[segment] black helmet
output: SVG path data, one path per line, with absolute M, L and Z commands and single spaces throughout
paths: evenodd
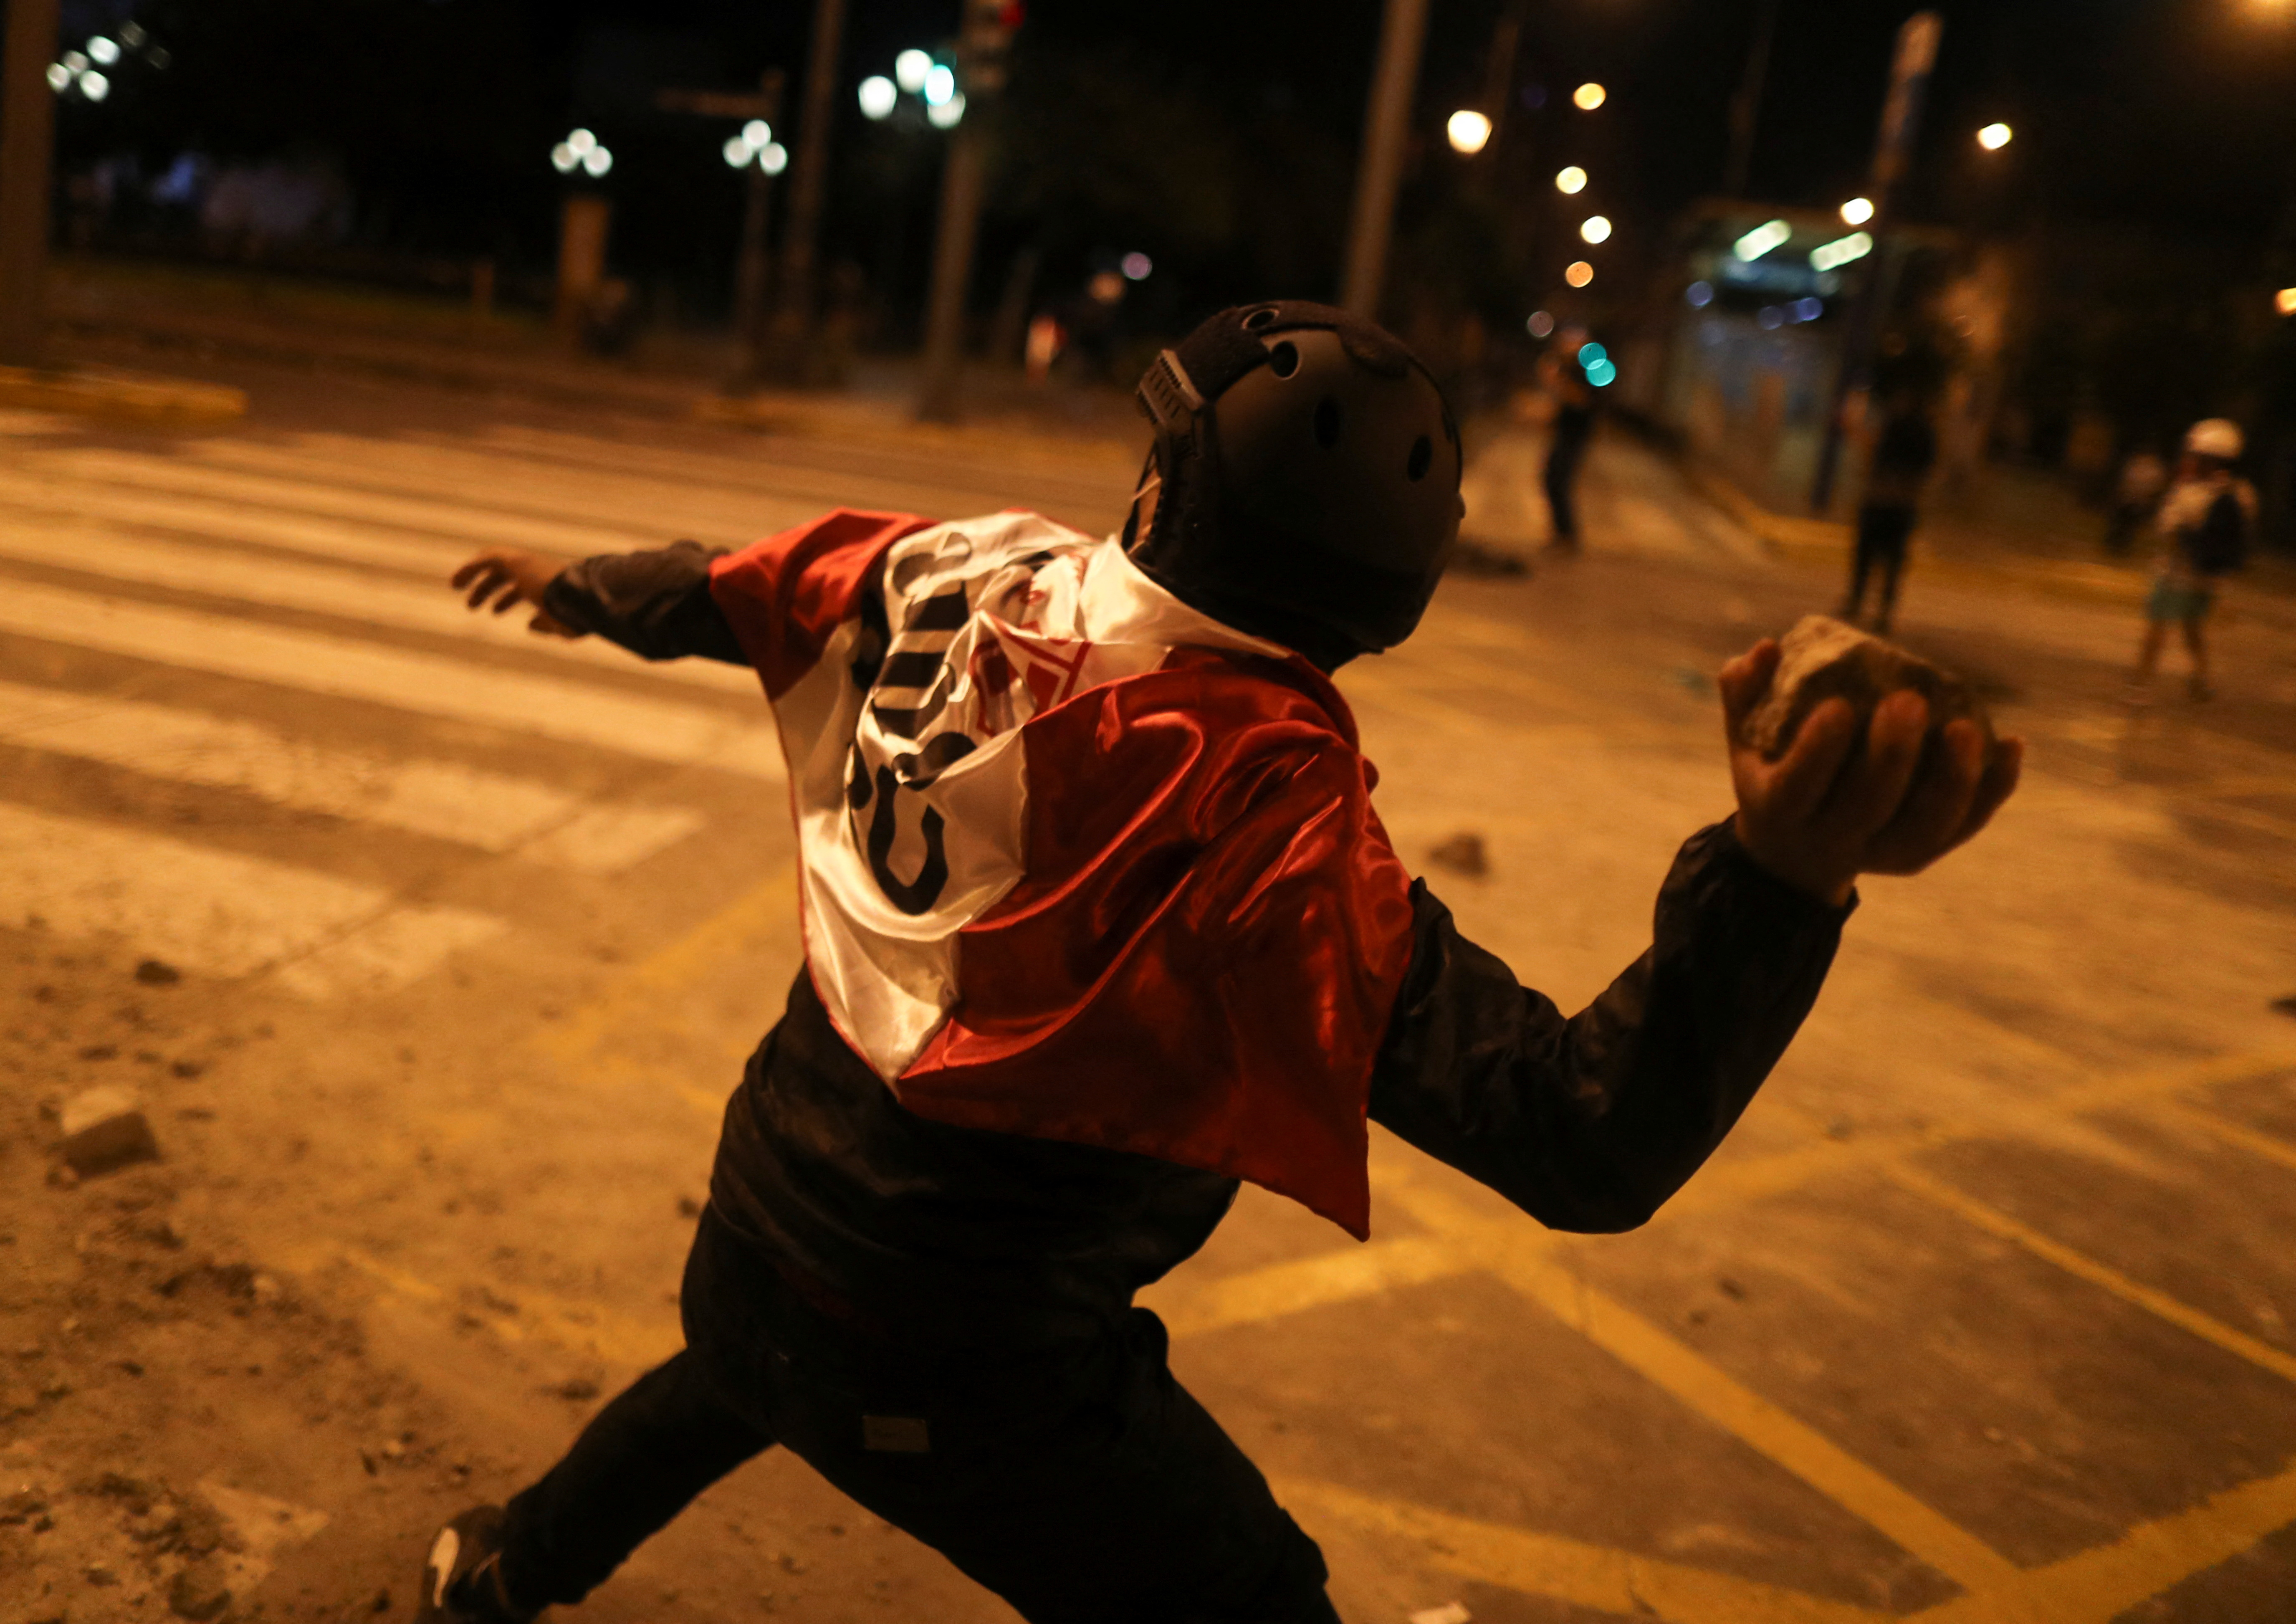
M 1278 641 L 1325 666 L 1400 643 L 1417 625 L 1455 543 L 1462 515 L 1460 439 L 1437 384 L 1416 357 L 1386 330 L 1334 308 L 1299 300 L 1225 309 L 1155 359 L 1138 388 L 1138 400 L 1156 428 L 1151 459 L 1162 485 L 1146 535 L 1128 527 L 1124 545 L 1137 565 L 1182 600 L 1237 628 Z

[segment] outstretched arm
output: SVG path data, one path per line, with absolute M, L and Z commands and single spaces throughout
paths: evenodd
M 1554 1228 L 1611 1232 L 1642 1224 L 1694 1173 L 1734 1125 L 1814 1004 L 1849 910 L 1858 873 L 1914 874 L 1976 833 L 2015 786 L 2022 745 L 2008 739 L 1988 756 L 1972 723 L 1950 724 L 1936 767 L 1917 775 L 1929 717 L 1918 695 L 1896 694 L 1876 708 L 1864 752 L 1852 759 L 1856 719 L 1840 699 L 1813 710 L 1784 759 L 1769 763 L 1738 742 L 1742 721 L 1766 690 L 1777 663 L 1775 644 L 1765 644 L 1724 669 L 1721 679 L 1739 812 L 1686 843 L 1660 894 L 1652 947 L 1585 1011 L 1567 1020 L 1549 999 L 1521 987 L 1505 964 L 1458 935 L 1447 912 L 1421 884 L 1414 885 L 1414 956 L 1373 1077 L 1370 1115 L 1405 1139 L 1492 1187 Z
M 452 578 L 453 586 L 467 592 L 470 608 L 504 614 L 523 603 L 535 607 L 529 627 L 538 635 L 575 637 L 595 633 L 650 660 L 693 655 L 747 666 L 748 658 L 710 592 L 710 566 L 720 552 L 683 540 L 665 548 L 603 555 L 572 563 L 518 549 L 491 549 L 470 560 Z

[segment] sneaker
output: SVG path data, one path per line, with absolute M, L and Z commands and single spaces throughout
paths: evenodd
M 539 1612 L 515 1608 L 508 1596 L 499 1568 L 504 1515 L 500 1506 L 482 1505 L 459 1514 L 437 1532 L 427 1557 L 417 1601 L 416 1624 L 529 1624 Z

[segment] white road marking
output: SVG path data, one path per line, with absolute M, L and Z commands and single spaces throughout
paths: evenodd
M 398 759 L 294 739 L 262 724 L 134 701 L 0 682 L 0 741 L 122 767 L 154 777 L 239 791 L 280 806 L 395 828 L 589 873 L 616 873 L 696 831 L 705 820 L 689 808 L 584 804 L 581 798 L 543 783 L 441 760 Z
M 322 565 L 295 562 L 186 543 L 134 537 L 103 529 L 37 522 L 12 524 L 0 531 L 0 557 L 53 566 L 119 580 L 340 617 L 373 624 L 509 646 L 560 660 L 641 674 L 674 684 L 757 696 L 758 678 L 746 668 L 701 659 L 649 663 L 602 639 L 538 636 L 527 629 L 528 614 L 472 613 L 444 581 L 427 586 Z
M 258 625 L 222 615 L 144 604 L 19 580 L 0 590 L 0 631 L 545 737 L 675 765 L 699 765 L 778 783 L 785 777 L 776 740 L 768 726 L 735 721 L 717 710 L 628 694 L 566 679 L 492 669 L 443 656 L 390 648 L 318 633 Z
M 235 979 L 278 967 L 281 984 L 306 997 L 388 990 L 415 980 L 451 954 L 498 934 L 503 922 L 477 913 L 445 906 L 398 907 L 388 892 L 322 874 L 123 828 L 0 804 L 0 872 L 9 875 L 6 923 L 26 927 L 37 917 L 50 930 L 75 937 L 119 936 L 137 949 L 195 972 Z
M 649 545 L 676 536 L 734 546 L 816 518 L 831 502 L 809 496 L 740 490 L 691 480 L 632 475 L 508 455 L 396 441 L 374 441 L 332 435 L 305 435 L 286 445 L 231 439 L 204 441 L 187 454 L 208 466 L 293 479 L 320 479 L 468 501 L 482 508 L 578 517 L 586 523 L 627 527 L 626 546 Z
M 442 536 L 539 549 L 572 557 L 628 550 L 651 539 L 603 527 L 304 480 L 289 480 L 210 469 L 179 461 L 108 450 L 74 449 L 45 455 L 40 463 L 94 496 L 104 494 L 107 482 L 159 491 L 210 496 L 240 504 L 283 508 L 367 524 L 380 524 Z

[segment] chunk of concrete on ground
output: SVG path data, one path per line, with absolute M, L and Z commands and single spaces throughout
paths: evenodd
M 1781 641 L 1781 658 L 1768 693 L 1745 721 L 1742 741 L 1771 760 L 1785 755 L 1805 718 L 1824 701 L 1837 697 L 1847 699 L 1861 721 L 1853 757 L 1863 747 L 1865 726 L 1884 696 L 1905 688 L 1919 693 L 1930 705 L 1931 743 L 1948 723 L 1963 718 L 1976 722 L 1989 750 L 1995 734 L 1984 703 L 1960 677 L 1909 652 L 1831 616 L 1803 616 Z
M 64 1103 L 60 1115 L 63 1136 L 61 1150 L 65 1164 L 82 1177 L 159 1157 L 159 1150 L 147 1119 L 132 1094 L 117 1087 L 101 1087 L 83 1091 Z

